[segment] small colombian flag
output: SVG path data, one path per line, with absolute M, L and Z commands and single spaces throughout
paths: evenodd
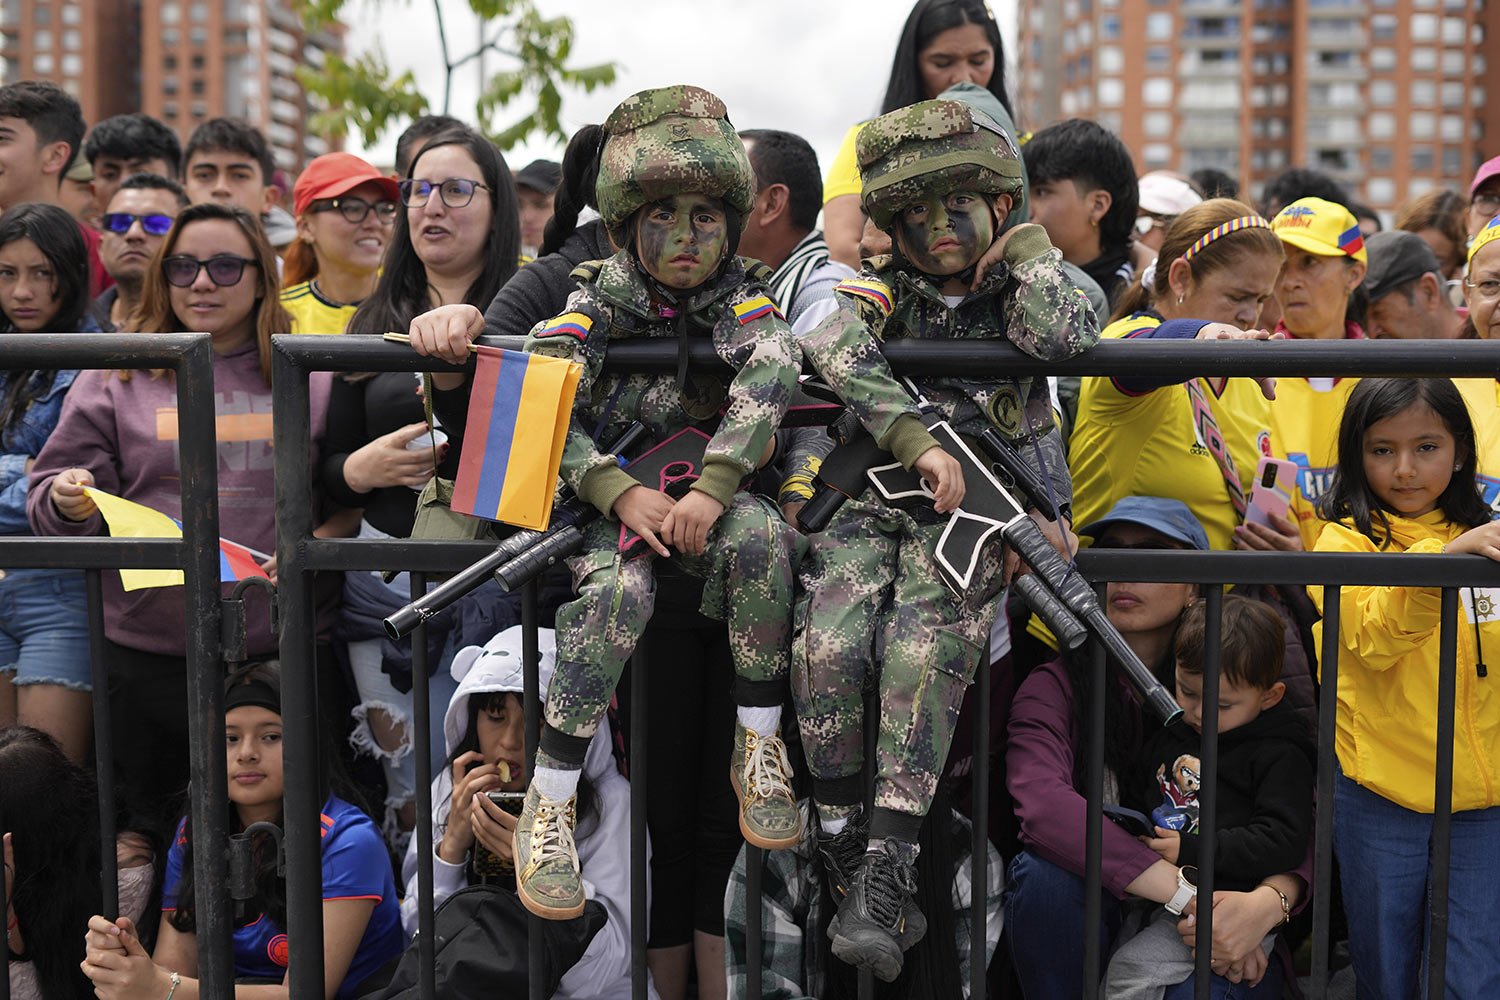
M 762 295 L 747 300 L 733 307 L 733 311 L 740 325 L 745 325 L 753 321 L 772 314 L 785 319 L 769 297 Z
M 156 509 L 103 492 L 92 487 L 85 487 L 85 491 L 96 503 L 113 537 L 162 538 L 182 538 L 181 522 Z M 220 582 L 236 582 L 249 577 L 268 577 L 259 564 L 269 556 L 220 537 Z M 183 571 L 162 569 L 120 569 L 122 584 L 125 591 L 184 585 Z
M 530 529 L 546 530 L 550 519 L 556 481 L 581 365 L 553 357 L 479 346 L 462 453 L 451 504 L 453 510 Z

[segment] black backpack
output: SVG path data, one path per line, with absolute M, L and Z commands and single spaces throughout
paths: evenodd
M 529 971 L 543 978 L 545 995 L 553 995 L 563 975 L 580 960 L 595 936 L 608 920 L 603 905 L 589 899 L 581 916 L 570 921 L 539 921 L 545 961 L 540 969 L 528 970 L 528 913 L 513 891 L 496 886 L 478 885 L 464 888 L 447 899 L 434 913 L 435 994 L 445 1000 L 493 1000 L 498 996 L 527 996 Z M 400 958 L 393 975 L 379 996 L 380 1000 L 419 1000 L 419 943 L 414 939 Z

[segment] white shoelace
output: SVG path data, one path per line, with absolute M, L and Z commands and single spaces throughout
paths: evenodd
M 532 832 L 532 856 L 530 860 L 530 868 L 535 871 L 551 861 L 562 860 L 569 862 L 575 871 L 580 869 L 574 837 L 574 806 L 576 799 L 570 798 L 561 803 L 541 798 L 538 804 Z
M 791 767 L 785 744 L 778 736 L 760 736 L 747 730 L 746 737 L 747 742 L 744 781 L 747 794 L 759 798 L 768 798 L 779 793 L 791 797 L 790 779 Z

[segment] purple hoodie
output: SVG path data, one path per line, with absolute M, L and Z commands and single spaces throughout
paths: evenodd
M 1061 662 L 1054 660 L 1036 667 L 1024 680 L 1014 698 L 1010 713 L 1006 764 L 1008 788 L 1014 800 L 1022 843 L 1042 858 L 1081 877 L 1085 875 L 1087 802 L 1072 786 L 1074 756 L 1081 739 L 1073 720 L 1071 683 Z M 1106 818 L 1102 832 L 1102 886 L 1118 898 L 1126 897 L 1126 886 L 1160 858 L 1157 854 Z
M 63 519 L 50 500 L 51 482 L 57 474 L 74 466 L 90 470 L 99 489 L 181 518 L 180 471 L 177 448 L 176 389 L 174 377 L 135 370 L 127 382 L 112 370 L 82 371 L 68 394 L 57 426 L 38 456 L 31 474 L 27 505 L 28 518 L 37 535 L 99 535 L 107 532 L 99 514 L 79 523 Z M 271 422 L 272 393 L 261 377 L 257 347 L 253 343 L 238 351 L 213 357 L 219 455 L 218 478 L 220 530 L 224 538 L 269 554 L 275 549 L 275 502 Z M 182 588 L 155 588 L 124 592 L 117 572 L 103 573 L 105 633 L 112 642 L 137 650 L 171 656 L 185 656 L 185 602 Z M 263 599 L 253 591 L 247 598 L 248 653 L 261 656 L 277 649 Z M 325 427 L 331 375 L 314 372 L 310 378 L 314 471 Z

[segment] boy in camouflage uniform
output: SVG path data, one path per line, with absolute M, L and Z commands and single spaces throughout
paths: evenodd
M 515 837 L 518 893 L 529 910 L 545 918 L 566 919 L 583 912 L 584 891 L 572 833 L 578 772 L 623 668 L 653 613 L 655 556 L 677 558 L 685 569 L 705 578 L 703 613 L 727 621 L 736 672 L 737 725 L 730 771 L 741 805 L 740 828 L 749 842 L 772 850 L 797 843 L 802 828 L 778 723 L 788 684 L 796 537 L 773 506 L 739 489 L 764 457 L 800 370 L 800 352 L 787 325 L 734 250 L 741 222 L 751 207 L 755 182 L 741 142 L 718 98 L 697 87 L 679 86 L 641 92 L 623 102 L 606 120 L 597 191 L 599 210 L 620 253 L 574 273 L 581 281 L 564 314 L 533 329 L 526 349 L 583 365 L 560 474 L 577 495 L 607 516 L 586 528 L 586 548 L 569 562 L 578 596 L 557 614 L 558 666 L 547 695 L 540 750 Z M 637 419 L 660 441 L 688 427 L 710 434 L 701 475 L 680 500 L 638 483 L 597 443 L 614 438 Z M 611 341 L 639 337 L 678 338 L 682 362 L 673 375 L 606 375 L 601 371 Z M 710 339 L 719 357 L 735 369 L 734 378 L 686 373 L 686 344 L 690 336 Z M 629 560 L 619 550 L 621 524 L 647 542 L 654 554 Z
M 947 518 L 964 497 L 961 469 L 926 430 L 913 399 L 896 381 L 876 344 L 895 338 L 1007 338 L 1032 356 L 1055 361 L 1088 349 L 1098 338 L 1097 322 L 1085 298 L 1061 271 L 1061 259 L 1040 226 L 1025 223 L 995 238 L 1019 193 L 1021 169 L 1014 145 L 999 125 L 961 102 L 935 99 L 884 115 L 864 127 L 857 141 L 865 210 L 893 238 L 894 256 L 868 260 L 865 273 L 838 286 L 841 309 L 801 341 L 803 352 L 882 446 L 933 485 L 933 508 L 909 512 L 889 507 L 871 492 L 846 503 L 822 533 L 813 536 L 799 575 L 806 594 L 798 605 L 792 685 L 821 827 L 818 844 L 840 908 L 831 928 L 834 954 L 889 981 L 900 973 L 904 951 L 922 937 L 927 923 L 913 901 L 916 840 L 947 754 L 965 690 L 981 659 L 1004 574 L 997 554 L 988 551 L 970 592 L 956 596 L 942 581 L 932 555 Z M 975 437 L 991 426 L 1013 442 L 1063 505 L 1071 496 L 1070 482 L 1045 380 L 984 375 L 914 379 L 923 396 L 961 433 Z M 860 812 L 864 737 L 862 692 L 875 675 L 877 650 L 880 712 L 873 811 L 867 826 Z

